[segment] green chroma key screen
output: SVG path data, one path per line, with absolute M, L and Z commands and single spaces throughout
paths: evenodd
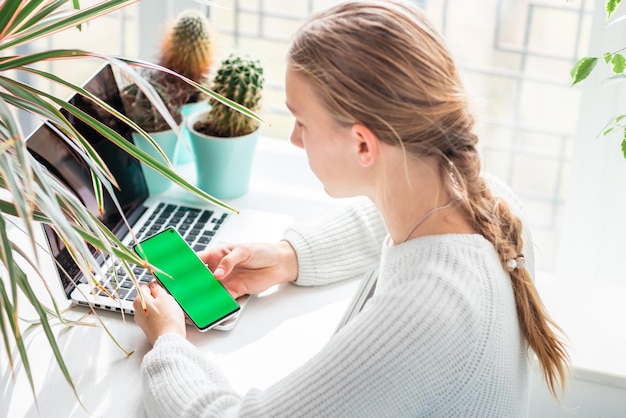
M 218 324 L 239 310 L 239 305 L 195 253 L 174 228 L 168 228 L 141 242 L 133 248 L 139 256 L 164 273 L 155 271 L 154 275 L 168 292 L 173 296 L 196 327 L 202 330 L 206 330 Z

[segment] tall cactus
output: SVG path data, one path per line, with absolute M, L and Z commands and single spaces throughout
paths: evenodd
M 190 9 L 182 12 L 178 15 L 174 23 L 166 33 L 161 46 L 161 53 L 159 64 L 201 84 L 206 81 L 214 57 L 213 33 L 206 16 L 197 9 Z M 194 88 L 178 78 L 164 73 L 159 73 L 160 77 L 164 78 L 163 83 L 175 86 L 175 90 L 182 95 L 178 102 L 186 103 L 195 101 L 198 91 Z
M 208 20 L 206 16 L 196 9 L 189 9 L 180 13 L 165 32 L 162 43 L 158 60 L 159 65 L 174 71 L 201 84 L 206 82 L 214 56 L 213 33 Z M 179 122 L 182 118 L 179 111 L 184 104 L 199 101 L 199 91 L 180 79 L 169 74 L 157 71 L 151 71 L 144 74 L 144 78 L 152 84 L 168 107 L 172 116 Z M 122 94 L 127 115 L 148 132 L 156 132 L 170 128 L 169 126 L 136 84 L 130 84 L 123 89 Z
M 259 61 L 232 53 L 228 58 L 222 61 L 211 86 L 215 92 L 242 105 L 253 112 L 259 110 L 264 80 L 263 69 Z M 214 100 L 211 100 L 212 107 L 206 118 L 198 121 L 194 126 L 195 130 L 212 136 L 223 137 L 235 137 L 249 134 L 258 128 L 258 122 L 233 109 Z

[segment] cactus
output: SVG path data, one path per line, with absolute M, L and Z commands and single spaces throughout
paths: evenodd
M 133 83 L 125 87 L 121 93 L 126 115 L 147 132 L 158 132 L 169 129 L 170 127 L 158 110 L 154 108 L 151 101 L 137 85 Z M 181 123 L 182 119 L 181 108 L 175 101 L 168 99 L 175 94 L 169 94 L 167 85 L 154 82 L 148 78 L 154 88 L 166 105 L 171 115 L 177 123 Z
M 252 111 L 257 111 L 260 107 L 264 79 L 263 70 L 258 60 L 232 54 L 222 62 L 213 81 L 212 88 L 215 92 L 242 105 Z M 233 109 L 212 99 L 211 103 L 212 107 L 204 119 L 197 121 L 194 126 L 195 130 L 212 136 L 223 137 L 235 137 L 249 134 L 258 128 L 258 122 Z
M 158 64 L 201 84 L 206 82 L 210 68 L 213 62 L 214 52 L 212 39 L 213 35 L 208 19 L 199 10 L 189 9 L 180 13 L 166 31 L 161 46 Z M 148 80 L 157 91 L 168 107 L 175 120 L 179 123 L 182 118 L 180 114 L 181 107 L 185 104 L 200 100 L 200 92 L 182 80 L 172 75 L 157 71 L 149 71 L 143 73 L 144 78 Z M 156 132 L 170 128 L 158 112 L 152 106 L 149 100 L 135 84 L 130 84 L 122 90 L 122 97 L 127 115 L 148 132 Z
M 161 46 L 161 55 L 159 64 L 201 84 L 205 82 L 210 68 L 213 62 L 214 48 L 212 40 L 213 34 L 207 18 L 197 9 L 184 10 L 179 14 L 171 28 L 167 31 Z M 162 84 L 175 85 L 175 91 L 182 95 L 177 101 L 183 104 L 197 101 L 198 91 L 194 88 L 178 78 L 165 73 L 159 73 L 158 77 L 162 78 Z

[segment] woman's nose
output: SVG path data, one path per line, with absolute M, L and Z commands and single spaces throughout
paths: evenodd
M 290 142 L 295 146 L 299 148 L 304 148 L 302 139 L 299 127 L 295 124 L 290 137 Z

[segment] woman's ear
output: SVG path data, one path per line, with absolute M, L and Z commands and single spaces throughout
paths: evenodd
M 356 124 L 352 125 L 352 134 L 355 141 L 356 150 L 359 163 L 364 167 L 368 167 L 375 163 L 379 155 L 379 144 L 378 139 L 369 128 L 362 124 Z

